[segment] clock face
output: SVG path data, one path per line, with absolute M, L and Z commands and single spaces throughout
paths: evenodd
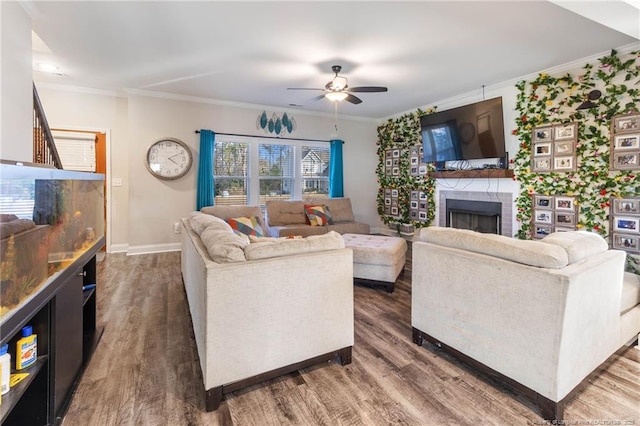
M 147 153 L 146 161 L 146 165 L 149 171 L 155 176 L 161 179 L 170 180 L 178 179 L 183 176 L 190 170 L 192 163 L 192 157 L 191 152 L 188 146 L 180 140 L 173 138 L 164 138 L 152 144 Z

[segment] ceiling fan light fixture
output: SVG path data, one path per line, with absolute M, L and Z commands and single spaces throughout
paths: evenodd
M 334 91 L 336 92 L 329 92 L 325 94 L 325 97 L 330 100 L 336 102 L 342 101 L 346 99 L 348 95 L 346 92 Z
M 347 86 L 347 78 L 339 76 L 336 76 L 333 80 L 331 84 L 331 86 L 332 90 L 339 91 L 344 90 Z

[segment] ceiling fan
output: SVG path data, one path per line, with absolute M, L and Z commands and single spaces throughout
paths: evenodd
M 326 84 L 324 88 L 287 88 L 287 90 L 316 90 L 325 92 L 325 93 L 310 99 L 301 105 L 297 104 L 291 104 L 291 106 L 303 106 L 319 100 L 325 98 L 335 102 L 345 100 L 353 104 L 359 104 L 363 101 L 351 93 L 363 93 L 386 92 L 388 91 L 387 87 L 375 86 L 371 86 L 349 87 L 347 83 L 347 78 L 339 75 L 342 68 L 340 65 L 333 65 L 332 70 L 335 74 L 334 78 Z

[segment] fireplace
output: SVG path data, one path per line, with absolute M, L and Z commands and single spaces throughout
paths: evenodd
M 437 214 L 436 223 L 440 226 L 456 227 L 466 229 L 477 229 L 481 232 L 498 234 L 513 237 L 514 211 L 512 192 L 498 192 L 459 190 L 442 190 L 438 192 L 437 203 Z M 452 221 L 452 212 L 448 211 L 453 208 L 453 224 Z
M 498 202 L 446 199 L 446 226 L 462 229 L 468 229 L 479 232 L 484 233 L 500 234 L 502 229 L 501 222 L 502 203 Z

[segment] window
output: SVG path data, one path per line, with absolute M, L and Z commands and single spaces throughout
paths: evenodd
M 329 189 L 329 166 L 330 148 L 327 146 L 302 146 L 302 156 L 301 160 L 302 166 L 302 191 L 303 197 L 311 196 L 318 197 L 328 197 Z
M 241 142 L 224 140 L 218 140 L 215 142 L 214 157 L 214 178 L 215 182 L 214 193 L 214 201 L 215 205 L 246 205 L 248 197 L 248 160 L 249 144 Z
M 295 173 L 294 166 L 294 147 L 290 145 L 270 144 L 261 143 L 258 147 L 259 159 L 258 161 L 260 189 L 259 205 L 264 205 L 267 200 L 287 200 L 292 199 Z
M 215 183 L 214 192 L 216 205 L 263 205 L 269 200 L 298 200 L 308 197 L 328 196 L 330 147 L 328 143 L 321 142 L 280 140 L 223 135 L 216 135 L 214 154 L 214 175 Z

